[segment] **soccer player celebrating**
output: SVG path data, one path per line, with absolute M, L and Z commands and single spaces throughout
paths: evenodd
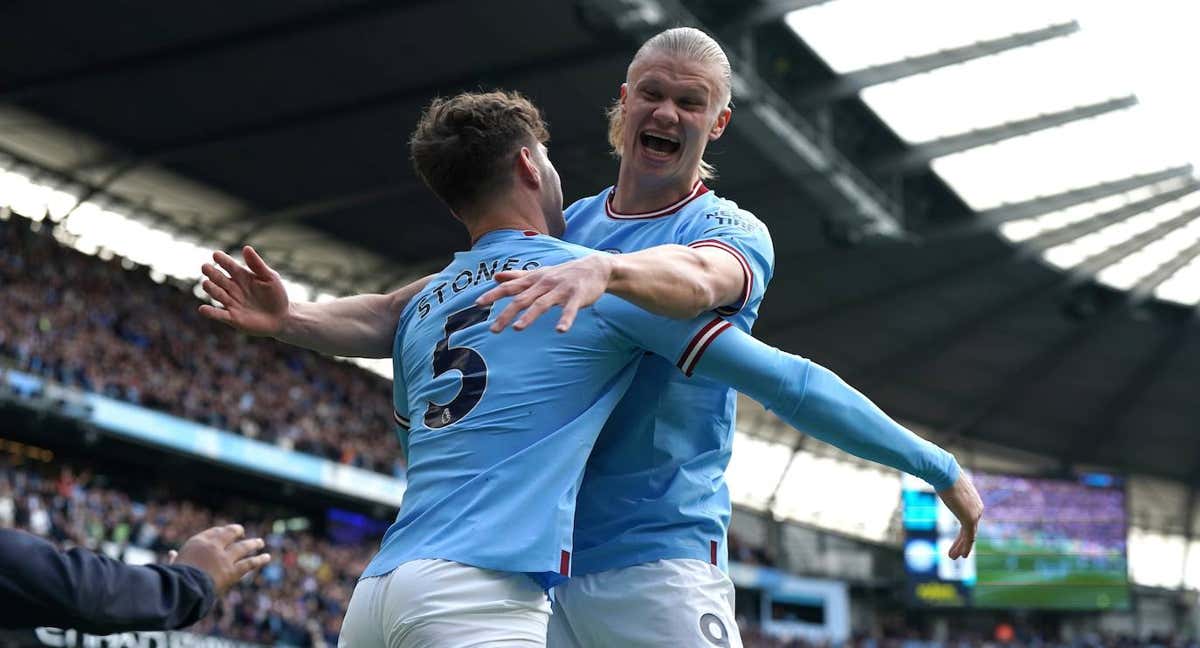
M 701 159 L 707 143 L 720 137 L 729 122 L 730 69 L 718 45 L 702 32 L 684 28 L 659 33 L 637 52 L 610 118 L 610 141 L 622 159 L 617 186 L 575 203 L 567 212 L 566 240 L 621 254 L 563 255 L 555 265 L 542 258 L 536 266 L 501 264 L 494 277 L 507 282 L 477 297 L 476 307 L 487 308 L 501 298 L 516 296 L 493 317 L 491 330 L 538 328 L 538 316 L 557 304 L 564 308 L 554 330 L 570 333 L 583 308 L 610 294 L 664 316 L 687 318 L 711 310 L 727 316 L 732 328 L 749 331 L 771 273 L 774 255 L 765 227 L 751 215 L 708 191 L 701 181 L 712 171 Z M 731 452 L 735 398 L 723 382 L 682 376 L 673 364 L 683 361 L 666 353 L 642 360 L 625 398 L 615 407 L 592 452 L 578 494 L 569 582 L 558 588 L 549 634 L 551 646 L 739 645 L 733 614 L 733 586 L 724 572 L 730 503 L 723 476 Z M 396 322 L 408 302 L 421 290 L 425 309 L 434 309 L 428 289 L 442 285 L 432 300 L 447 299 L 446 285 L 419 282 L 387 295 L 361 295 L 323 304 L 290 304 L 275 274 L 247 247 L 248 272 L 222 253 L 215 256 L 231 277 L 208 265 L 206 288 L 226 308 L 201 307 L 207 315 L 249 331 L 330 353 L 381 357 L 389 354 Z M 857 454 L 895 465 L 902 451 L 889 445 L 912 436 L 895 428 L 864 443 L 848 440 L 870 427 L 850 409 L 827 417 L 866 426 L 829 435 L 810 426 L 802 429 Z M 968 480 L 955 470 L 950 482 L 946 473 L 931 480 L 964 525 L 950 556 L 966 555 L 983 507 Z M 525 354 L 532 343 L 511 333 L 495 337 Z M 471 291 L 488 283 L 489 266 L 471 276 Z M 447 354 L 462 345 L 450 345 L 449 319 L 442 333 Z M 543 368 L 530 362 L 525 369 L 535 373 Z

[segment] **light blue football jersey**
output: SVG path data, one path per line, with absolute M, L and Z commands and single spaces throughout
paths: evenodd
M 490 332 L 487 322 L 507 305 L 508 299 L 479 308 L 474 300 L 495 286 L 493 274 L 506 269 L 528 269 L 565 262 L 592 251 L 532 232 L 497 230 L 483 235 L 470 250 L 462 252 L 407 305 L 400 318 L 393 351 L 394 405 L 402 443 L 408 459 L 407 489 L 396 521 L 385 534 L 381 549 L 363 576 L 383 575 L 409 559 L 438 558 L 483 568 L 528 573 L 548 588 L 568 573 L 576 487 L 597 433 L 631 379 L 638 352 L 613 352 L 595 318 L 586 313 L 565 335 L 554 332 L 554 318 L 545 316 L 523 331 Z
M 595 445 L 578 497 L 575 536 L 575 574 L 580 575 L 662 559 L 695 558 L 726 568 L 726 532 L 732 509 L 724 474 L 730 458 L 736 411 L 736 396 L 726 385 L 707 379 L 686 380 L 665 360 L 649 356 L 643 361 L 625 398 L 619 403 Z M 612 208 L 613 187 L 575 202 L 566 211 L 567 227 L 564 240 L 610 253 L 629 253 L 664 244 L 716 247 L 732 252 L 743 269 L 745 290 L 739 302 L 717 310 L 741 331 L 750 332 L 774 268 L 774 252 L 768 230 L 758 219 L 729 200 L 722 199 L 698 182 L 687 196 L 657 211 L 623 215 Z
M 554 317 L 543 317 L 525 330 L 491 334 L 486 323 L 508 300 L 480 308 L 473 301 L 492 286 L 491 277 L 500 269 L 527 269 L 564 262 L 593 251 L 531 232 L 497 230 L 482 236 L 470 251 L 462 252 L 409 303 L 399 321 L 393 357 L 396 418 L 409 461 L 408 486 L 398 517 L 386 533 L 380 550 L 363 576 L 379 576 L 412 559 L 443 559 L 488 569 L 527 573 L 548 589 L 572 574 L 574 504 L 587 457 L 603 424 L 628 388 L 646 350 L 659 355 L 683 380 L 719 377 L 759 401 L 796 427 L 853 452 L 916 474 L 942 489 L 958 476 L 954 457 L 909 433 L 822 367 L 754 340 L 722 318 L 710 315 L 690 320 L 675 320 L 655 315 L 608 294 L 580 314 L 570 332 L 556 333 Z

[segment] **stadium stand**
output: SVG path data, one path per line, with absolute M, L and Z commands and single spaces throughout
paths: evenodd
M 173 286 L 155 284 L 144 272 L 131 271 L 117 262 L 86 256 L 59 244 L 46 232 L 32 232 L 23 221 L 0 222 L 0 309 L 10 315 L 0 320 L 0 357 L 18 368 L 63 383 L 172 414 L 300 452 L 390 475 L 403 475 L 403 460 L 391 428 L 389 386 L 383 379 L 358 367 L 264 339 L 250 338 L 204 320 L 195 313 L 195 300 Z

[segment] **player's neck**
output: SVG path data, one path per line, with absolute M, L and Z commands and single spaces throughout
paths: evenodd
M 505 199 L 492 201 L 477 210 L 461 214 L 462 219 L 468 230 L 472 245 L 482 236 L 495 230 L 530 230 L 547 235 L 548 229 L 545 218 L 537 204 L 528 204 L 515 197 Z
M 691 192 L 699 178 L 698 170 L 690 176 L 682 176 L 678 178 L 662 179 L 638 174 L 623 163 L 618 176 L 617 189 L 614 194 L 612 207 L 615 211 L 628 214 L 649 212 L 660 209 L 677 201 Z

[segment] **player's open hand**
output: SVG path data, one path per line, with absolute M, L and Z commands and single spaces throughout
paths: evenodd
M 984 506 L 979 494 L 965 471 L 960 471 L 959 477 L 952 486 L 939 492 L 939 496 L 959 521 L 961 526 L 959 534 L 949 550 L 948 555 L 952 559 L 968 556 L 973 548 L 979 523 L 984 511 Z
M 206 317 L 227 324 L 251 335 L 276 336 L 281 330 L 289 310 L 289 299 L 279 274 L 269 267 L 251 246 L 245 246 L 242 251 L 246 266 L 244 267 L 223 251 L 214 252 L 213 259 L 220 268 L 207 263 L 202 266 L 202 271 L 207 279 L 202 283 L 203 290 L 221 305 L 215 306 L 206 304 L 199 307 L 199 312 Z
M 556 327 L 557 332 L 564 332 L 570 329 L 579 310 L 595 303 L 607 290 L 612 274 L 612 263 L 609 254 L 596 253 L 564 264 L 527 271 L 507 271 L 496 273 L 495 278 L 501 285 L 487 292 L 476 301 L 480 305 L 488 305 L 511 295 L 513 300 L 494 320 L 490 328 L 494 332 L 500 332 L 512 322 L 514 330 L 523 330 L 553 306 L 562 306 L 562 313 Z
M 243 539 L 244 529 L 238 523 L 210 528 L 192 536 L 172 558 L 171 563 L 189 565 L 204 571 L 212 579 L 217 595 L 223 595 L 240 579 L 248 573 L 259 569 L 269 563 L 271 555 L 258 553 L 265 545 L 261 538 Z

